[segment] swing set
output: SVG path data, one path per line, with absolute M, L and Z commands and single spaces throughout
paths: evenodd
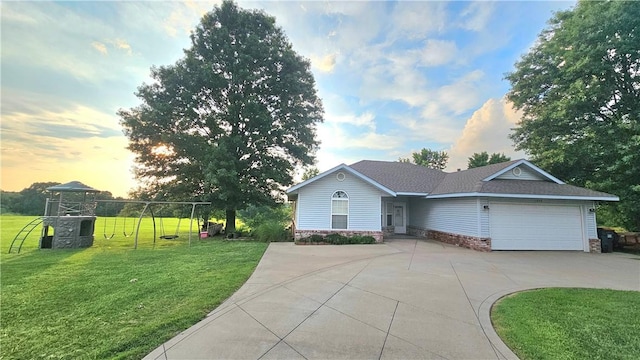
M 113 212 L 113 222 L 112 220 L 113 225 L 108 225 L 108 217 L 104 216 L 103 227 L 103 236 L 107 241 L 115 237 L 117 228 L 118 218 L 114 203 Z M 135 219 L 132 219 L 132 224 L 131 231 L 127 232 L 127 217 L 123 217 L 123 221 L 122 230 L 123 236 L 128 238 L 134 235 L 136 222 Z M 107 212 L 106 209 L 107 204 L 105 204 L 105 212 Z M 109 234 L 108 229 L 112 232 Z
M 192 238 L 194 214 L 198 205 L 211 205 L 211 202 L 187 202 L 165 201 L 148 201 L 126 200 L 97 200 L 97 202 L 104 203 L 132 203 L 145 204 L 136 222 L 136 218 L 132 219 L 131 231 L 127 233 L 127 217 L 123 217 L 123 235 L 126 237 L 132 237 L 135 231 L 134 245 L 134 249 L 137 249 L 140 227 L 143 217 L 148 210 L 153 223 L 153 231 L 154 235 L 153 239 L 154 247 L 156 242 L 157 237 L 167 240 L 171 240 L 179 238 L 180 234 L 180 228 L 182 219 L 187 217 L 182 214 L 179 216 L 175 231 L 172 233 L 167 233 L 164 224 L 163 217 L 157 217 L 158 221 L 156 223 L 156 217 L 153 211 L 153 205 L 191 205 L 189 232 L 188 238 L 190 247 Z M 106 217 L 103 223 L 103 235 L 105 239 L 112 239 L 116 233 L 118 218 L 116 213 L 113 219 L 113 225 L 107 225 L 108 221 Z M 160 235 L 157 234 L 159 229 Z

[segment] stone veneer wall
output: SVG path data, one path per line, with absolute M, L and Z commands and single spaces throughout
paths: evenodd
M 383 232 L 383 236 L 386 237 L 393 236 L 393 235 L 395 232 L 395 226 L 386 226 L 382 228 Z
M 294 239 L 296 240 L 314 235 L 318 235 L 325 236 L 333 233 L 337 233 L 347 237 L 356 235 L 365 236 L 370 236 L 374 237 L 377 243 L 383 243 L 383 231 L 369 231 L 335 230 L 304 230 L 296 229 Z
M 54 249 L 81 248 L 92 247 L 94 240 L 94 234 L 96 217 L 90 216 L 63 216 L 59 217 L 53 216 L 48 216 L 43 218 L 43 225 L 53 227 L 54 234 L 52 239 L 51 248 Z M 85 224 L 83 228 L 83 221 Z
M 491 251 L 491 238 L 481 238 L 477 237 L 430 230 L 414 227 L 408 227 L 407 231 L 411 235 L 427 238 L 450 244 L 480 251 Z
M 407 226 L 407 234 L 410 235 L 419 237 L 428 238 L 428 230 L 416 227 L 411 226 Z
M 601 253 L 601 240 L 599 239 L 589 239 L 589 252 L 592 253 Z

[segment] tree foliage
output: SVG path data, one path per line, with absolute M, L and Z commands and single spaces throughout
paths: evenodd
M 479 153 L 474 153 L 472 156 L 468 158 L 468 169 L 484 166 L 492 164 L 495 164 L 508 161 L 512 159 L 501 153 L 493 153 L 490 155 L 485 151 Z
M 1 191 L 1 213 L 12 213 L 33 216 L 42 216 L 44 213 L 46 200 L 49 195 L 47 188 L 61 184 L 58 182 L 36 182 L 18 192 L 11 192 Z M 96 209 L 96 215 L 101 216 L 116 216 L 122 208 L 124 204 L 109 203 L 111 204 L 99 203 Z M 124 200 L 121 198 L 114 198 L 108 190 L 94 194 L 95 200 Z M 84 193 L 66 193 L 65 198 L 74 201 L 82 201 L 84 197 Z
M 319 174 L 319 170 L 317 167 L 313 166 L 305 169 L 302 175 L 302 180 L 304 181 L 312 178 L 318 175 Z
M 16 193 L 11 193 L 3 192 L 2 201 L 3 202 L 2 206 L 6 212 L 14 213 L 33 216 L 41 216 L 44 214 L 46 199 L 48 194 L 46 189 L 52 186 L 59 185 L 59 182 L 35 182 L 28 187 Z
M 172 65 L 152 68 L 153 83 L 140 86 L 136 95 L 143 101 L 141 106 L 119 112 L 124 131 L 129 140 L 129 148 L 136 156 L 136 175 L 144 184 L 146 192 L 155 198 L 194 199 L 213 202 L 214 207 L 226 211 L 226 232 L 235 232 L 235 212 L 249 205 L 273 204 L 283 187 L 292 184 L 294 167 L 312 164 L 317 144 L 315 126 L 324 118 L 321 102 L 317 95 L 309 61 L 296 54 L 288 40 L 273 18 L 262 12 L 241 9 L 233 2 L 225 1 L 203 17 L 191 36 L 191 46 L 185 50 L 185 56 Z
M 399 158 L 398 161 L 401 162 L 414 163 L 414 164 L 434 169 L 443 170 L 447 165 L 449 159 L 449 155 L 444 151 L 437 151 L 425 148 L 421 149 L 421 151 L 412 153 L 412 159 L 404 158 Z
M 618 212 L 620 224 L 640 230 L 640 100 L 640 1 L 611 1 L 601 2 L 579 1 L 573 10 L 559 12 L 549 21 L 549 25 L 539 36 L 537 44 L 515 64 L 515 70 L 507 75 L 512 87 L 507 97 L 524 116 L 511 136 L 518 149 L 525 150 L 535 163 L 570 183 L 618 195 L 622 201 L 610 205 Z

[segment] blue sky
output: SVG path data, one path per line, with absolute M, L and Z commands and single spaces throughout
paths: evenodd
M 403 1 L 399 2 L 239 1 L 241 7 L 262 9 L 273 16 L 288 36 L 297 52 L 310 59 L 319 94 L 325 106 L 325 122 L 317 128 L 322 145 L 317 155 L 320 170 L 363 159 L 396 160 L 424 147 L 449 151 L 449 171 L 466 167 L 467 158 L 476 151 L 503 152 L 515 158 L 525 157 L 523 153 L 516 153 L 507 137 L 520 115 L 503 99 L 510 86 L 503 78 L 520 56 L 530 48 L 554 11 L 569 9 L 575 2 L 467 2 Z M 189 35 L 203 14 L 213 8 L 215 1 L 160 2 L 150 1 L 126 2 L 115 1 L 85 2 L 3 2 L 1 7 L 1 70 L 2 190 L 19 190 L 37 181 L 82 181 L 96 188 L 123 195 L 136 184 L 132 174 L 133 156 L 126 149 L 127 142 L 118 123 L 117 109 L 139 105 L 134 93 L 139 85 L 149 81 L 149 67 L 174 63 L 190 43 Z

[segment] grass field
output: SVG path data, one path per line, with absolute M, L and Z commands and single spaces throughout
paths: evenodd
M 491 316 L 494 327 L 505 343 L 523 360 L 530 359 L 640 359 L 640 293 L 632 291 L 620 291 L 601 289 L 551 288 L 523 292 L 504 298 L 493 307 Z
M 37 250 L 39 229 L 35 230 L 27 240 L 20 254 L 6 254 L 14 235 L 32 218 L 16 216 L 0 216 L 1 249 L 0 318 L 2 325 L 0 336 L 0 359 L 104 359 L 108 358 L 137 359 L 202 318 L 239 288 L 252 273 L 266 248 L 267 243 L 251 242 L 230 242 L 212 239 L 198 240 L 196 223 L 191 248 L 188 244 L 188 221 L 182 220 L 179 239 L 153 241 L 153 232 L 150 219 L 143 220 L 137 250 L 133 250 L 133 237 L 125 237 L 120 230 L 110 241 L 103 237 L 103 219 L 99 219 L 96 226 L 94 246 L 86 249 L 66 250 Z M 175 233 L 178 219 L 164 219 L 166 233 Z M 112 233 L 113 219 L 107 219 L 108 236 Z

